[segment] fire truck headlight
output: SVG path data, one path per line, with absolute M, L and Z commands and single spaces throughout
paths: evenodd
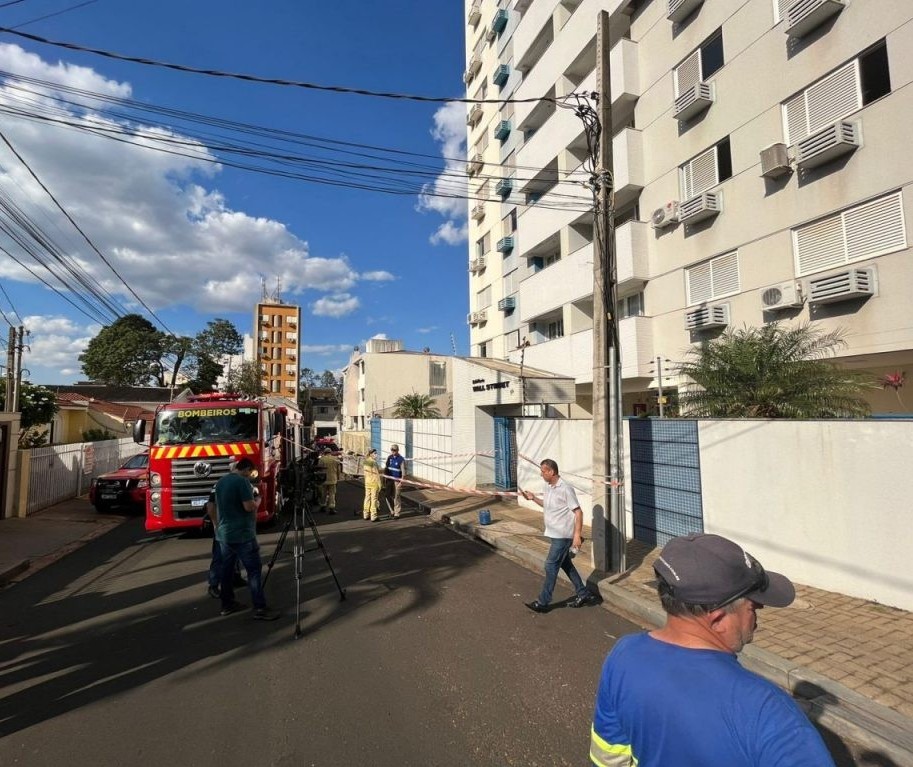
M 160 517 L 162 513 L 160 507 L 157 505 L 153 504 L 151 508 L 153 516 Z
M 157 505 L 160 499 L 161 495 L 159 492 L 152 492 L 150 498 L 153 504 Z
M 161 487 L 162 482 L 161 481 L 161 475 L 156 472 L 151 472 L 149 478 L 150 485 L 153 487 Z

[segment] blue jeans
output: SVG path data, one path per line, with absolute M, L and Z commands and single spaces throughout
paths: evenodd
M 227 607 L 235 602 L 234 585 L 234 573 L 237 560 L 241 560 L 246 572 L 254 609 L 266 608 L 261 571 L 262 566 L 257 539 L 253 539 L 242 543 L 230 543 L 220 542 L 222 562 L 220 594 L 222 606 Z
M 588 591 L 578 572 L 574 566 L 569 555 L 569 551 L 574 541 L 568 538 L 550 538 L 551 544 L 544 566 L 545 572 L 545 579 L 538 600 L 541 604 L 546 605 L 550 604 L 557 579 L 559 569 L 564 570 L 575 590 L 577 596 L 587 596 Z
M 217 539 L 213 536 L 211 561 L 208 574 L 208 583 L 210 587 L 219 588 L 221 583 L 222 559 L 222 555 L 221 546 Z M 235 568 L 235 582 L 240 583 L 240 565 L 236 559 Z

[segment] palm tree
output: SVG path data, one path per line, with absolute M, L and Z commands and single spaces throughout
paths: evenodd
M 394 406 L 393 416 L 397 418 L 441 418 L 440 412 L 434 404 L 433 398 L 428 395 L 414 393 L 403 395 L 395 401 Z
M 783 327 L 774 323 L 760 328 L 746 328 L 728 332 L 691 350 L 681 368 L 681 373 L 693 381 L 694 386 L 685 387 L 679 394 L 683 414 L 699 417 L 759 418 L 813 418 L 862 417 L 869 414 L 869 405 L 862 396 L 863 390 L 875 387 L 868 374 L 839 367 L 824 359 L 845 345 L 840 331 L 825 333 L 806 324 L 795 327 Z

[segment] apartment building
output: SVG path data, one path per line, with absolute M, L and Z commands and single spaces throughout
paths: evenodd
M 298 392 L 300 349 L 300 307 L 280 302 L 264 302 L 256 304 L 253 323 L 256 346 L 256 358 L 262 371 L 264 392 L 289 398 L 295 400 Z
M 674 366 L 691 346 L 729 329 L 772 322 L 813 322 L 826 331 L 842 329 L 846 343 L 838 358 L 842 364 L 872 371 L 874 378 L 901 373 L 913 362 L 913 324 L 908 306 L 913 274 L 907 227 L 913 213 L 913 160 L 907 139 L 913 110 L 913 3 L 903 0 L 468 0 L 466 4 L 466 93 L 469 98 L 512 99 L 516 104 L 473 104 L 466 113 L 470 181 L 469 322 L 472 356 L 492 356 L 575 377 L 579 415 L 589 412 L 592 392 L 593 284 L 593 216 L 584 163 L 588 150 L 581 119 L 563 105 L 570 94 L 596 91 L 596 30 L 599 11 L 610 13 L 610 84 L 620 342 L 625 415 L 652 409 L 659 385 L 675 385 Z M 891 388 L 872 391 L 875 412 L 909 411 Z M 659 381 L 655 361 L 659 356 L 674 375 Z

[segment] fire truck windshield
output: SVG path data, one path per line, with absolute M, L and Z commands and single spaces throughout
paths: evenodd
M 227 406 L 222 407 L 214 407 L 165 410 L 158 413 L 156 419 L 152 445 L 193 444 L 257 440 L 258 436 L 258 408 L 249 407 Z

